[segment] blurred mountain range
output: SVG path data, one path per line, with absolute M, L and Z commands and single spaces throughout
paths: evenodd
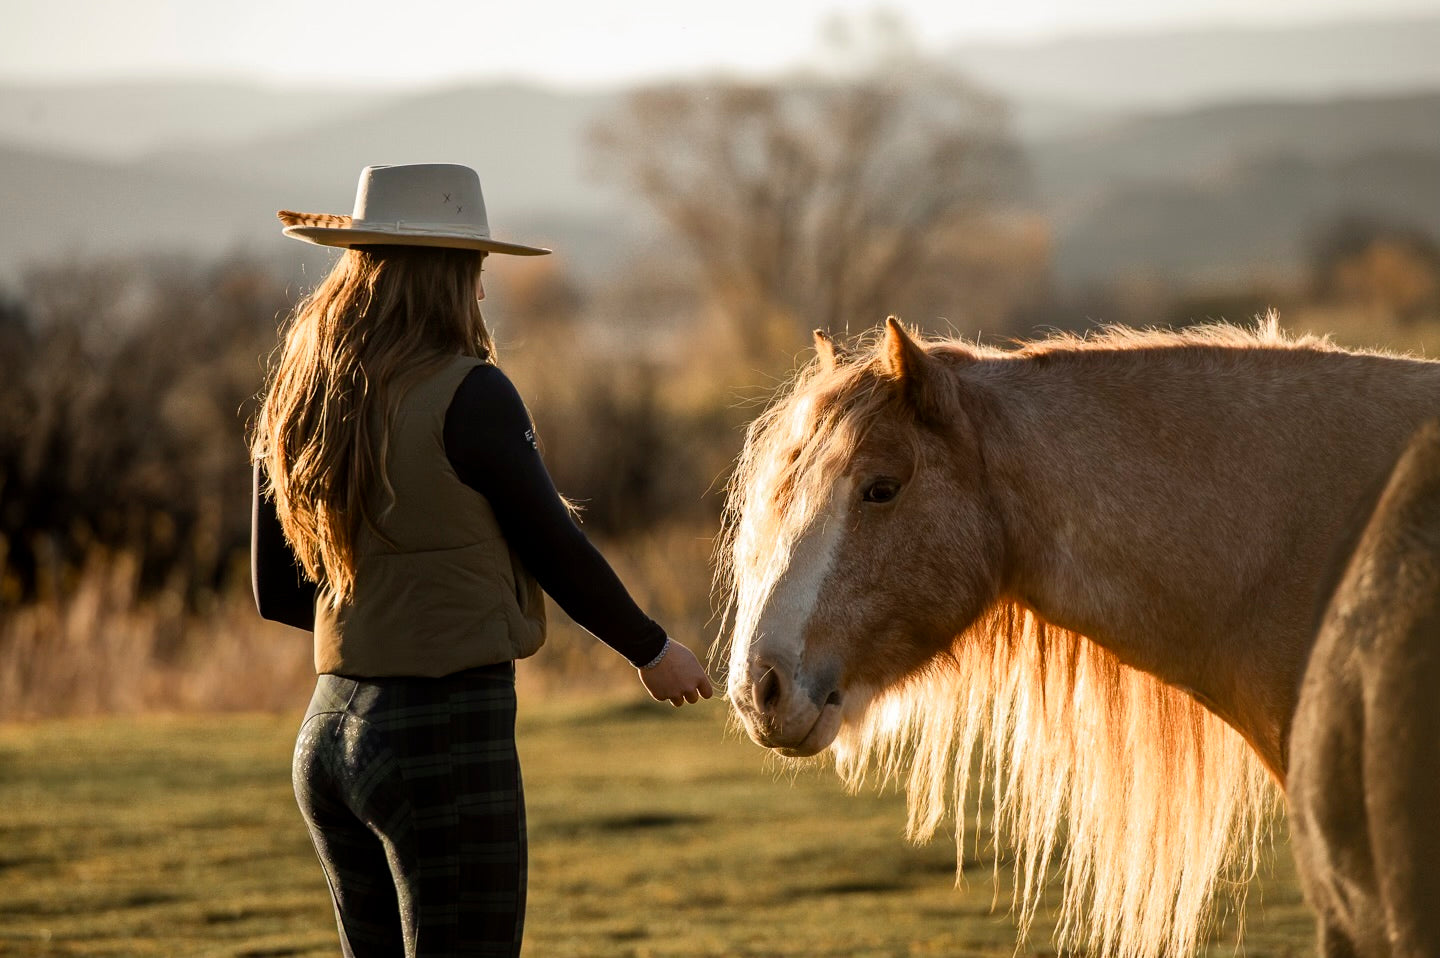
M 1440 233 L 1440 18 L 1288 29 L 1077 38 L 1030 45 L 956 48 L 948 59 L 1008 99 L 1033 172 L 1033 199 L 1053 223 L 1056 275 L 1062 284 L 1086 284 L 1137 268 L 1184 279 L 1282 273 L 1302 261 L 1309 237 L 1343 215 L 1367 216 Z M 0 278 L 12 277 L 30 262 L 143 250 L 179 250 L 203 256 L 241 249 L 262 258 L 292 258 L 300 248 L 279 236 L 274 210 L 349 211 L 356 174 L 365 163 L 443 160 L 467 163 L 482 171 L 495 233 L 553 246 L 582 274 L 608 269 L 655 228 L 637 202 L 598 180 L 590 166 L 589 135 L 623 97 L 624 91 L 577 92 L 496 83 L 414 93 L 284 89 L 217 83 L 130 83 L 80 87 L 0 85 Z
M 1229 28 L 1175 32 L 1067 37 L 1024 45 L 961 45 L 950 52 L 950 59 L 981 82 L 1026 103 L 1058 102 L 1072 107 L 1170 109 L 1223 100 L 1300 98 L 1308 99 L 1440 88 L 1440 18 L 1428 17 L 1252 29 Z

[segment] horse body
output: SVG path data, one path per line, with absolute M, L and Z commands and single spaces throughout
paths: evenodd
M 1332 599 L 1306 669 L 1296 714 L 1286 791 L 1291 811 L 1293 843 L 1308 897 L 1320 915 L 1321 953 L 1328 958 L 1440 955 L 1440 876 L 1435 867 L 1440 858 L 1440 711 L 1434 702 L 1440 689 L 1440 429 L 1432 425 L 1417 435 L 1396 468 Z
M 1290 731 L 1319 615 L 1339 575 L 1335 555 L 1347 556 L 1407 438 L 1440 407 L 1440 364 L 1369 354 L 1226 328 L 1191 334 L 1112 334 L 1087 343 L 1067 338 L 1001 354 L 953 343 L 921 346 L 892 321 L 883 342 L 866 358 L 821 361 L 753 427 L 733 487 L 727 558 L 733 611 L 731 702 L 756 741 L 790 754 L 814 754 L 838 739 L 840 771 L 857 781 L 870 763 L 909 780 L 914 835 L 933 831 L 948 787 L 962 791 L 976 747 L 1000 767 L 993 780 L 1001 822 L 1019 833 L 1027 921 L 1063 820 L 1070 830 L 1063 937 L 1108 952 L 1135 956 L 1188 951 L 1197 940 L 1217 874 L 1258 840 L 1265 789 L 1236 730 L 1276 782 L 1286 781 Z M 1132 859 L 1121 867 L 1104 861 L 1119 848 Z
M 1073 630 L 1111 650 L 1121 661 L 1193 693 L 1246 737 L 1276 779 L 1283 782 L 1288 729 L 1330 567 L 1357 514 L 1365 514 L 1409 435 L 1440 408 L 1440 365 L 1379 356 L 1322 351 L 1194 345 L 1120 346 L 1116 348 L 1024 352 L 973 372 L 991 398 L 985 418 L 985 462 L 1007 537 L 1010 570 L 1005 588 L 1051 623 Z

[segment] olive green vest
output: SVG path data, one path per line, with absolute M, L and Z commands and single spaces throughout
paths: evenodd
M 316 672 L 362 677 L 397 676 L 439 677 L 469 668 L 530 656 L 545 639 L 544 603 L 538 586 L 509 549 L 487 500 L 460 480 L 447 459 L 443 435 L 445 415 L 460 382 L 482 360 L 460 355 L 411 387 L 396 402 L 384 453 L 393 498 L 380 491 L 372 501 L 372 512 L 383 539 L 362 522 L 357 539 L 354 597 L 333 607 L 329 591 L 322 588 L 317 596 L 314 639 Z

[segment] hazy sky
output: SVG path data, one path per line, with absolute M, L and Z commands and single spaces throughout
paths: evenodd
M 218 77 L 351 85 L 428 85 L 457 79 L 511 77 L 566 85 L 622 82 L 655 75 L 718 71 L 775 71 L 816 59 L 821 25 L 835 13 L 868 13 L 878 6 L 871 0 L 593 0 L 581 3 L 555 0 L 388 0 L 5 0 L 0 38 L 0 79 L 33 81 L 86 80 L 110 77 Z M 932 0 L 885 4 L 902 16 L 923 48 L 968 40 L 1032 40 L 1063 34 L 1160 29 L 1183 26 L 1284 25 L 1361 17 L 1440 13 L 1440 0 L 1174 0 Z

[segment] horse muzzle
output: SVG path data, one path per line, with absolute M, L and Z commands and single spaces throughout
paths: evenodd
M 775 750 L 788 757 L 806 757 L 820 753 L 835 740 L 842 723 L 842 694 L 831 686 L 818 694 L 799 683 L 788 672 L 761 662 L 752 667 L 752 679 L 732 692 L 732 702 L 751 738 L 758 744 Z

